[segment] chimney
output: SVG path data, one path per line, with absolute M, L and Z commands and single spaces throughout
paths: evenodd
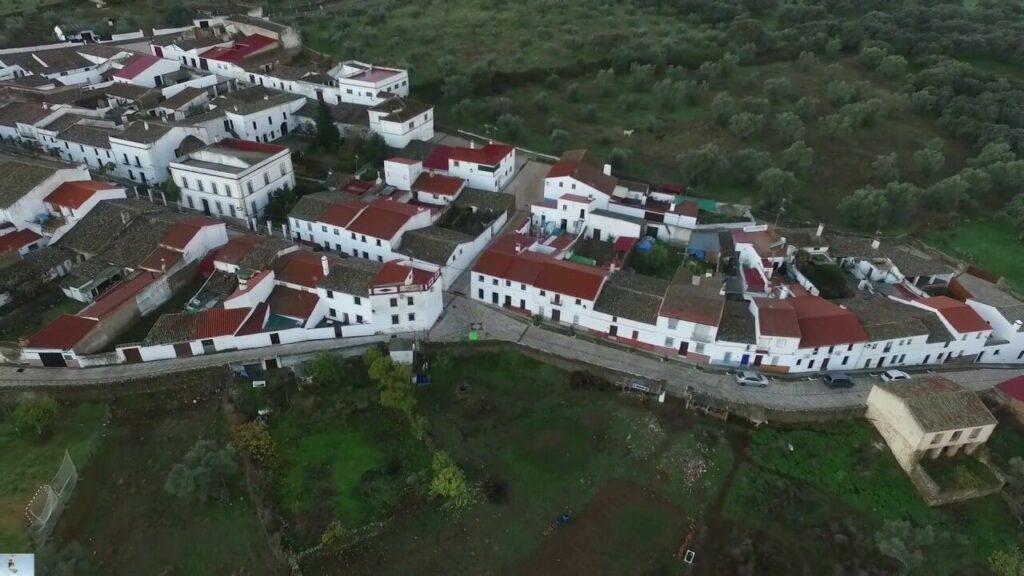
M 517 242 L 515 245 L 514 250 L 515 248 L 515 253 L 517 254 L 521 253 L 522 249 L 521 243 Z
M 322 255 L 321 258 L 322 271 L 324 276 L 329 275 L 330 271 L 329 261 L 326 255 Z
M 699 286 L 701 282 L 701 277 L 698 275 L 692 275 L 691 280 L 692 285 L 695 286 Z
M 819 223 L 818 227 L 817 228 L 816 236 L 820 238 L 823 234 L 825 226 L 824 223 Z
M 471 140 L 470 143 L 470 149 L 474 149 L 476 148 L 476 144 L 475 141 Z
M 610 176 L 612 168 L 611 164 L 610 164 L 605 163 L 603 169 L 603 173 L 606 175 Z
M 705 277 L 707 278 L 711 278 L 713 275 L 713 273 L 709 270 L 708 269 L 705 273 Z
M 676 205 L 674 201 L 672 202 L 670 202 L 669 211 L 669 212 L 674 213 L 675 211 Z
M 871 245 L 872 249 L 876 249 L 875 250 L 879 249 L 880 245 L 880 241 L 877 239 L 873 239 Z
M 247 287 L 248 278 L 239 276 L 241 277 L 238 277 L 238 284 L 241 289 L 246 289 Z
M 1015 321 L 1013 326 L 1015 331 L 1020 332 L 1022 327 L 1023 325 L 1024 327 L 1024 321 L 1018 319 L 1018 320 Z

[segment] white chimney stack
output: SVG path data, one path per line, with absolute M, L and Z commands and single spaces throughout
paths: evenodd
M 879 249 L 880 245 L 880 241 L 877 239 L 873 239 L 871 245 L 872 249 L 876 249 L 875 250 Z
M 521 243 L 517 242 L 515 245 L 515 253 L 518 254 L 522 251 Z
M 330 268 L 328 259 L 326 255 L 322 255 L 321 258 L 322 269 L 323 275 L 327 276 L 330 272 Z
M 603 169 L 603 173 L 606 175 L 610 176 L 611 174 L 612 168 L 611 164 L 610 164 L 605 163 Z
M 817 228 L 816 236 L 820 238 L 823 234 L 825 226 L 824 223 L 819 223 L 818 227 Z
M 471 140 L 470 141 L 470 149 L 474 149 L 476 148 L 476 144 L 475 141 Z

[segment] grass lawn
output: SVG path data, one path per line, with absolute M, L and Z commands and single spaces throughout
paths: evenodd
M 1018 239 L 1018 233 L 1011 224 L 996 220 L 976 220 L 963 222 L 950 229 L 932 232 L 925 236 L 926 241 L 955 256 L 969 260 L 981 268 L 1003 276 L 1012 288 L 1024 293 L 1024 248 Z
M 89 462 L 102 442 L 100 426 L 104 415 L 104 405 L 97 403 L 61 405 L 58 418 L 49 436 L 41 439 L 34 434 L 17 433 L 8 419 L 0 418 L 0 450 L 6 464 L 0 468 L 0 550 L 11 552 L 29 552 L 33 547 L 30 536 L 26 528 L 24 510 L 39 487 L 51 480 L 61 464 L 66 449 L 80 470 Z
M 282 572 L 268 548 L 256 515 L 241 481 L 230 501 L 201 504 L 182 501 L 167 494 L 162 487 L 170 469 L 201 437 L 226 443 L 227 427 L 220 406 L 221 391 L 208 384 L 227 378 L 226 373 L 217 370 L 175 376 L 177 387 L 167 392 L 123 397 L 111 402 L 112 421 L 103 431 L 103 439 L 87 466 L 81 466 L 79 484 L 57 529 L 57 539 L 63 543 L 78 541 L 91 551 L 105 574 L 228 574 L 273 575 Z
M 685 251 L 677 247 L 657 241 L 649 252 L 642 252 L 635 250 L 630 254 L 627 263 L 627 267 L 640 274 L 671 280 L 685 257 Z

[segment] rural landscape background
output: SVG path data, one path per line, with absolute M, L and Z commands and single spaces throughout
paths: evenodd
M 16 431 L 17 395 L 0 396 L 0 453 L 17 465 L 0 467 L 0 551 L 29 549 L 23 507 L 69 451 L 82 474 L 73 500 L 41 561 L 68 574 L 281 574 L 289 570 L 275 550 L 292 549 L 304 574 L 791 574 L 990 574 L 1020 543 L 1020 525 L 998 495 L 940 508 L 926 507 L 868 422 L 762 429 L 698 416 L 676 404 L 650 405 L 617 392 L 611 382 L 583 370 L 506 350 L 480 350 L 467 345 L 431 350 L 433 384 L 417 391 L 415 405 L 400 409 L 378 403 L 378 377 L 360 357 L 313 359 L 306 386 L 282 370 L 260 391 L 222 369 L 49 399 L 46 433 Z M 606 158 L 626 177 L 654 183 L 684 183 L 695 196 L 752 204 L 760 218 L 917 240 L 976 263 L 1024 291 L 1024 4 L 1008 0 L 913 1 L 905 0 L 422 0 L 332 1 L 284 0 L 264 7 L 272 19 L 300 27 L 307 46 L 335 59 L 356 59 L 408 68 L 416 97 L 435 103 L 438 128 L 473 132 L 549 154 L 585 147 Z M 67 21 L 104 22 L 119 30 L 186 22 L 194 9 L 237 10 L 239 5 L 161 1 L 112 1 L 100 8 L 55 0 L 1 0 L 2 46 L 49 42 L 54 24 Z M 998 465 L 1024 453 L 1024 429 L 1005 418 L 988 446 Z M 468 489 L 455 512 L 434 480 L 446 470 L 438 452 L 457 463 Z M 272 409 L 265 435 L 244 428 L 261 407 Z M 698 562 L 684 566 L 675 554 L 692 534 Z M 558 522 L 568 513 L 571 531 Z

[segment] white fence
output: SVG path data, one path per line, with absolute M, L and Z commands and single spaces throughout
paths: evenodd
M 26 515 L 32 536 L 38 545 L 43 545 L 52 532 L 72 494 L 77 483 L 78 472 L 69 454 L 66 450 L 60 467 L 50 483 L 40 487 L 26 508 Z

